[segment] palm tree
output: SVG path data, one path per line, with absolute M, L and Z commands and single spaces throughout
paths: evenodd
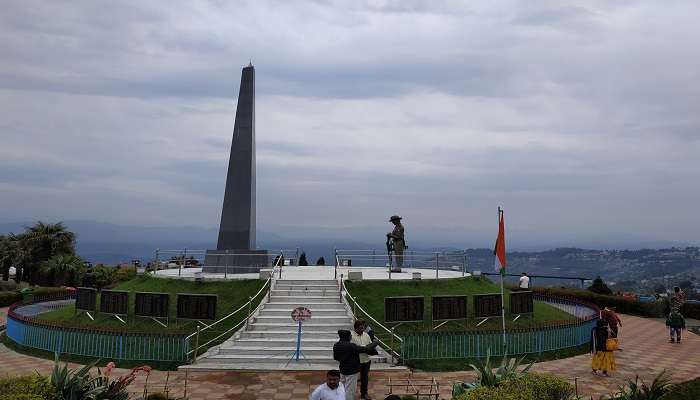
M 74 284 L 77 280 L 79 282 L 81 277 L 85 272 L 84 261 L 78 256 L 66 254 L 60 254 L 52 257 L 42 264 L 42 270 L 50 274 L 53 282 L 56 287 L 66 283 Z
M 61 222 L 53 224 L 40 222 L 31 227 L 26 227 L 26 231 L 20 236 L 20 247 L 23 252 L 24 262 L 22 266 L 24 270 L 23 275 L 26 281 L 33 284 L 38 283 L 41 264 L 55 255 L 64 254 L 71 255 L 75 255 L 75 234 L 69 231 L 65 225 Z

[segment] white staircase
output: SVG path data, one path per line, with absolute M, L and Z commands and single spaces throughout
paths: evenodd
M 258 315 L 254 316 L 247 330 L 242 330 L 219 346 L 211 349 L 194 364 L 180 367 L 181 369 L 214 370 L 249 369 L 265 370 L 292 369 L 325 370 L 338 367 L 337 362 L 333 360 L 332 347 L 338 340 L 337 330 L 342 329 L 352 330 L 353 321 L 345 305 L 341 300 L 337 280 L 277 280 L 270 294 L 269 301 L 263 305 Z M 312 319 L 303 322 L 301 348 L 305 359 L 289 361 L 295 351 L 298 325 L 290 317 L 293 309 L 301 306 L 308 308 L 312 311 Z M 378 367 L 386 366 L 386 354 L 382 356 L 373 356 L 373 363 L 379 363 Z

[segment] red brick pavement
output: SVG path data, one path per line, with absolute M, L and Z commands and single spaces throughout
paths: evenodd
M 601 395 L 611 393 L 628 378 L 638 375 L 649 382 L 659 372 L 666 369 L 673 373 L 673 380 L 677 382 L 700 376 L 700 337 L 686 332 L 682 344 L 669 344 L 666 329 L 660 321 L 629 316 L 622 316 L 624 325 L 621 334 L 621 346 L 624 351 L 616 353 L 618 369 L 610 379 L 590 374 L 590 355 L 583 355 L 561 360 L 538 363 L 533 369 L 539 372 L 549 372 L 569 380 L 572 384 L 577 382 L 580 394 L 597 398 Z M 148 392 L 163 391 L 167 385 L 171 395 L 182 396 L 186 394 L 191 399 L 233 399 L 250 400 L 255 399 L 296 400 L 307 399 L 309 394 L 324 378 L 322 372 L 196 372 L 192 373 L 153 371 L 147 379 Z M 27 374 L 37 371 L 47 373 L 52 368 L 52 362 L 19 354 L 0 346 L 0 376 Z M 429 379 L 434 377 L 439 381 L 442 398 L 449 399 L 452 382 L 470 380 L 474 375 L 470 372 L 430 373 L 424 372 L 414 372 L 413 379 Z M 390 377 L 394 381 L 407 378 L 411 372 L 386 371 L 371 372 L 370 395 L 378 399 L 384 398 L 388 392 L 387 382 Z M 137 394 L 142 393 L 146 382 L 145 375 L 140 375 L 130 388 Z M 128 370 L 116 370 L 117 375 L 126 374 Z

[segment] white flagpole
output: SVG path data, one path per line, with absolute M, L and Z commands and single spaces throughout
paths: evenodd
M 503 343 L 503 347 L 504 357 L 506 357 L 508 352 L 507 353 L 506 330 L 505 310 L 504 289 L 504 279 L 503 266 L 501 266 L 500 276 L 501 282 L 501 295 L 502 305 L 501 309 L 502 313 L 502 327 Z M 502 216 L 503 211 L 499 206 L 498 210 L 499 222 L 499 231 L 500 229 L 500 224 Z M 504 233 L 504 239 L 505 237 L 505 231 Z

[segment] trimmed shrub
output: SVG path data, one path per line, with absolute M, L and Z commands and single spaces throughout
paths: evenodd
M 670 390 L 659 399 L 662 400 L 695 400 L 700 399 L 700 378 L 696 378 L 696 379 L 682 383 L 678 384 L 672 386 Z
M 0 379 L 0 400 L 50 400 L 59 399 L 58 394 L 47 378 L 37 375 L 31 376 L 23 376 Z
M 148 395 L 145 400 L 169 400 L 167 396 L 165 394 L 161 393 L 153 393 Z
M 21 300 L 21 297 L 19 293 L 15 291 L 9 291 L 5 292 L 0 292 L 0 307 L 3 307 L 8 306 L 16 302 Z
M 561 297 L 572 297 L 590 303 L 594 304 L 600 308 L 608 306 L 612 306 L 616 307 L 616 312 L 647 317 L 661 317 L 665 316 L 665 310 L 668 304 L 664 301 L 650 302 L 641 302 L 637 300 L 619 296 L 603 295 L 586 290 L 555 288 L 533 288 L 532 290 L 537 293 Z
M 114 278 L 115 283 L 118 282 L 122 282 L 127 281 L 133 279 L 137 276 L 137 271 L 136 267 L 124 267 L 117 269 Z
M 700 304 L 697 304 L 685 303 L 681 309 L 681 313 L 684 317 L 689 318 L 696 319 L 700 319 Z
M 17 283 L 11 280 L 9 281 L 4 281 L 0 280 L 0 292 L 5 291 L 13 291 L 17 289 Z
M 571 399 L 574 393 L 573 387 L 567 382 L 562 379 L 552 375 L 542 374 L 530 373 L 519 377 L 505 381 L 501 385 L 492 388 L 486 387 L 479 387 L 453 398 L 453 400 L 567 400 Z

